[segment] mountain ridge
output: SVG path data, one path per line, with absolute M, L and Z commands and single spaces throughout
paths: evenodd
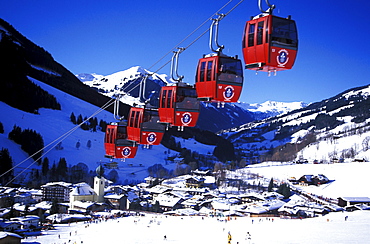
M 233 127 L 238 126 L 244 123 L 263 119 L 285 113 L 295 109 L 301 108 L 308 105 L 302 102 L 281 102 L 267 101 L 261 104 L 251 104 L 240 102 L 234 104 L 226 103 L 224 108 L 218 108 L 217 103 L 201 103 L 201 112 L 198 120 L 197 127 L 215 132 Z M 139 92 L 137 87 L 135 91 L 127 92 L 127 86 L 131 89 L 137 85 L 137 80 L 143 80 L 147 73 L 153 74 L 146 84 L 152 88 L 146 88 L 146 97 L 152 96 L 151 104 L 158 107 L 158 101 L 160 88 L 165 85 L 170 85 L 174 83 L 166 74 L 161 75 L 153 73 L 139 66 L 134 66 L 130 68 L 106 76 L 97 74 L 89 74 L 85 73 L 76 75 L 83 83 L 88 85 L 102 94 L 111 97 L 117 94 L 124 94 L 121 100 L 124 103 L 132 105 L 137 104 L 143 104 L 144 100 L 139 98 Z M 157 85 L 150 85 L 152 83 Z

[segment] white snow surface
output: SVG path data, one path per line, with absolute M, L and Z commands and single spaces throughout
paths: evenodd
M 7 138 L 14 125 L 20 126 L 22 130 L 31 129 L 42 135 L 45 146 L 51 144 L 50 146 L 44 149 L 43 157 L 48 157 L 51 167 L 53 163 L 57 163 L 61 157 L 65 158 L 68 165 L 72 166 L 81 162 L 86 164 L 90 170 L 95 170 L 100 163 L 108 163 L 110 160 L 104 157 L 105 153 L 104 146 L 104 133 L 100 131 L 94 132 L 85 131 L 78 127 L 73 131 L 75 127 L 70 120 L 70 116 L 73 111 L 76 117 L 80 114 L 84 117 L 88 117 L 97 112 L 99 108 L 50 86 L 33 78 L 29 77 L 30 80 L 57 98 L 57 100 L 61 105 L 62 110 L 55 110 L 43 108 L 39 109 L 39 114 L 28 113 L 14 108 L 0 101 L 0 111 L 1 109 L 0 121 L 4 127 L 4 133 L 0 135 L 0 148 L 7 148 L 13 161 L 13 166 L 16 166 L 15 171 L 15 175 L 25 170 L 16 178 L 15 182 L 21 183 L 26 181 L 32 168 L 41 168 L 32 159 L 28 159 L 28 154 L 21 150 L 20 146 Z M 176 152 L 172 151 L 161 145 L 154 146 L 149 149 L 145 149 L 140 146 L 134 159 L 128 159 L 125 161 L 113 160 L 119 164 L 117 171 L 121 182 L 126 180 L 135 182 L 141 181 L 148 176 L 147 168 L 155 164 L 163 164 L 168 170 L 172 170 L 176 168 L 176 164 L 167 164 L 165 157 L 176 155 Z M 196 148 L 196 151 L 203 154 L 212 153 L 214 147 L 201 144 L 193 140 L 187 141 L 181 140 L 182 145 L 186 145 L 193 146 L 192 150 Z M 107 122 L 111 122 L 116 121 L 111 113 L 104 110 L 94 116 Z M 51 146 L 55 146 L 65 135 L 65 138 L 62 142 L 63 150 L 52 149 Z M 91 142 L 91 148 L 86 147 L 89 139 Z M 75 148 L 78 141 L 81 145 L 79 149 Z M 106 170 L 107 175 L 110 170 Z
M 275 112 L 279 114 L 288 112 L 293 110 L 302 108 L 308 105 L 302 102 L 283 102 L 271 101 L 267 101 L 261 104 L 253 103 L 255 104 L 241 103 L 237 103 L 239 106 L 252 112 L 264 112 L 262 113 L 271 112 Z
M 349 213 L 345 212 L 332 213 L 326 216 L 301 220 L 297 219 L 282 219 L 276 218 L 270 221 L 264 218 L 237 217 L 229 221 L 219 221 L 218 218 L 194 216 L 187 216 L 179 217 L 149 214 L 141 217 L 126 217 L 88 224 L 81 223 L 63 224 L 56 224 L 56 230 L 44 231 L 42 236 L 25 238 L 21 243 L 54 243 L 58 244 L 67 243 L 119 243 L 142 244 L 175 243 L 173 244 L 203 243 L 222 244 L 227 242 L 228 231 L 232 237 L 232 243 L 244 244 L 249 243 L 303 243 L 366 243 L 370 235 L 368 229 L 370 222 L 370 211 L 358 211 Z M 251 239 L 247 240 L 247 232 L 251 234 Z M 344 216 L 349 216 L 346 222 Z
M 370 210 L 359 210 L 352 212 L 333 212 L 321 217 L 302 219 L 283 219 L 276 217 L 272 219 L 253 217 L 234 217 L 229 221 L 222 217 L 180 216 L 169 216 L 158 214 L 145 214 L 145 216 L 133 216 L 114 219 L 110 219 L 88 224 L 84 223 L 56 224 L 56 229 L 43 232 L 41 236 L 24 239 L 21 243 L 54 243 L 58 244 L 67 243 L 122 243 L 147 244 L 170 243 L 182 244 L 195 243 L 227 243 L 227 237 L 229 230 L 232 237 L 232 243 L 248 244 L 253 243 L 358 243 L 367 243 L 370 236 L 368 229 L 370 222 Z M 368 189 L 370 184 L 365 176 L 370 169 L 370 162 L 333 164 L 327 165 L 305 164 L 301 165 L 289 164 L 282 164 L 278 162 L 267 162 L 260 165 L 251 166 L 228 174 L 239 174 L 243 171 L 249 171 L 265 177 L 272 177 L 277 180 L 283 181 L 292 176 L 298 177 L 304 174 L 314 174 L 323 173 L 333 182 L 318 187 L 314 186 L 302 187 L 301 190 L 315 194 L 333 197 L 348 197 L 352 196 L 361 197 L 370 197 Z M 246 239 L 248 231 L 251 235 L 251 239 Z

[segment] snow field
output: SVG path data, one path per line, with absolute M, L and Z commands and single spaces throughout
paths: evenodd
M 358 211 L 349 213 L 345 212 L 332 213 L 326 216 L 308 219 L 284 219 L 276 218 L 272 219 L 243 217 L 226 221 L 220 221 L 216 218 L 206 217 L 173 216 L 155 215 L 149 214 L 143 217 L 127 217 L 90 224 L 78 223 L 56 225 L 56 230 L 45 231 L 42 236 L 28 238 L 23 240 L 22 243 L 58 243 L 119 243 L 142 244 L 174 243 L 178 244 L 201 243 L 209 243 L 218 244 L 227 243 L 227 235 L 230 230 L 233 244 L 254 243 L 356 243 L 366 243 L 370 236 L 368 229 L 370 222 L 370 211 Z M 251 240 L 246 239 L 248 231 L 251 235 Z M 347 222 L 344 217 L 348 216 Z M 167 240 L 163 239 L 166 234 Z

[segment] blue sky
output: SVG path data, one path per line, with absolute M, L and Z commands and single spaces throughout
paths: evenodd
M 189 0 L 181 1 L 165 0 L 151 1 L 147 0 L 137 1 L 111 0 L 107 1 L 85 0 L 72 1 L 68 0 L 39 0 L 35 1 L 23 0 L 0 0 L 0 17 L 7 21 L 26 37 L 51 53 L 53 58 L 75 74 L 82 73 L 94 73 L 107 75 L 139 65 L 154 72 L 172 57 L 169 55 L 154 67 L 149 68 L 184 38 L 226 3 L 229 0 Z M 277 76 L 268 77 L 266 73 L 260 72 L 257 76 L 254 71 L 244 70 L 244 84 L 241 101 L 251 103 L 261 103 L 268 100 L 288 102 L 297 101 L 314 102 L 331 97 L 347 89 L 369 84 L 370 53 L 369 42 L 370 18 L 366 12 L 370 7 L 370 2 L 364 0 L 352 1 L 329 1 L 313 0 L 309 1 L 279 0 L 269 2 L 276 5 L 274 14 L 283 17 L 290 15 L 297 23 L 299 39 L 299 51 L 293 70 L 278 72 Z M 241 40 L 245 23 L 250 17 L 259 13 L 256 0 L 246 0 L 220 22 L 219 43 L 225 46 L 224 53 L 228 55 L 238 55 L 242 60 Z M 184 81 L 193 84 L 198 59 L 210 52 L 208 45 L 208 33 L 180 55 L 179 64 L 179 74 L 185 76 Z M 186 46 L 208 28 L 211 22 L 209 22 L 180 46 Z M 233 0 L 221 13 L 227 13 L 240 0 Z M 169 74 L 171 66 L 167 65 L 158 72 Z

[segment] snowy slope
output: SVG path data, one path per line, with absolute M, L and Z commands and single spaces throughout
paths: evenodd
M 311 104 L 306 107 L 295 110 L 259 121 L 248 123 L 238 127 L 228 130 L 222 131 L 222 135 L 229 139 L 243 151 L 247 154 L 252 155 L 268 152 L 271 148 L 285 145 L 289 143 L 292 146 L 296 145 L 296 149 L 300 150 L 297 155 L 297 159 L 307 159 L 312 163 L 315 159 L 319 162 L 329 162 L 337 160 L 343 160 L 350 161 L 357 158 L 370 160 L 370 152 L 369 148 L 370 134 L 369 120 L 370 115 L 368 107 L 370 103 L 369 96 L 369 92 L 370 86 L 364 86 L 348 90 L 331 98 Z M 290 147 L 283 154 L 281 161 L 295 160 L 288 155 L 288 150 L 294 151 L 294 148 Z
M 124 243 L 147 244 L 172 243 L 176 244 L 201 243 L 226 244 L 229 230 L 232 237 L 232 243 L 249 244 L 254 243 L 262 244 L 311 243 L 325 243 L 329 244 L 348 243 L 367 243 L 369 236 L 368 227 L 370 223 L 370 211 L 358 211 L 350 213 L 333 213 L 328 216 L 298 220 L 279 219 L 275 217 L 272 222 L 265 218 L 253 218 L 254 222 L 248 217 L 233 219 L 229 222 L 219 218 L 204 217 L 193 217 L 183 216 L 179 217 L 148 214 L 144 216 L 118 218 L 87 225 L 83 223 L 73 223 L 69 225 L 56 225 L 56 230 L 47 231 L 36 239 L 32 237 L 27 238 L 23 243 L 31 243 L 35 242 L 44 244 L 51 243 Z M 249 231 L 251 239 L 246 238 Z M 344 217 L 348 216 L 347 222 Z
M 8 148 L 13 161 L 13 166 L 20 164 L 15 170 L 16 174 L 30 166 L 30 168 L 20 175 L 16 182 L 20 182 L 29 176 L 30 169 L 35 168 L 40 168 L 30 159 L 23 162 L 29 156 L 19 148 L 20 146 L 7 138 L 14 125 L 20 126 L 23 129 L 32 129 L 41 134 L 44 140 L 44 145 L 52 144 L 44 150 L 44 157 L 49 157 L 50 167 L 53 163 L 57 163 L 61 157 L 65 158 L 68 165 L 75 165 L 81 162 L 86 164 L 90 170 L 95 170 L 99 163 L 105 163 L 110 161 L 105 157 L 104 144 L 104 133 L 100 131 L 96 132 L 85 131 L 80 128 L 75 129 L 75 125 L 70 122 L 70 116 L 72 112 L 76 115 L 82 114 L 83 117 L 89 117 L 100 109 L 99 108 L 34 79 L 28 78 L 43 89 L 56 97 L 63 110 L 40 109 L 38 114 L 27 113 L 9 106 L 1 101 L 0 104 L 1 114 L 0 120 L 4 127 L 4 134 L 0 134 L 0 147 Z M 135 158 L 126 160 L 126 162 L 115 160 L 119 167 L 118 171 L 121 182 L 134 182 L 141 181 L 148 175 L 147 168 L 155 164 L 162 164 L 169 170 L 175 169 L 176 165 L 166 165 L 165 158 L 170 155 L 175 155 L 176 153 L 169 150 L 161 145 L 151 147 L 151 149 L 144 149 L 140 147 Z M 183 146 L 188 145 L 192 147 L 196 146 L 198 152 L 206 154 L 213 151 L 213 147 L 203 145 L 192 140 L 188 142 L 186 140 L 181 142 Z M 104 110 L 93 117 L 109 122 L 115 121 L 112 114 Z M 67 137 L 62 142 L 63 150 L 52 149 L 62 138 Z M 92 144 L 91 149 L 87 147 L 87 140 L 91 140 Z M 79 149 L 75 148 L 78 141 L 81 145 Z M 105 173 L 109 173 L 108 169 Z
M 307 106 L 307 104 L 302 102 L 283 102 L 271 101 L 267 101 L 261 104 L 255 103 L 251 104 L 240 102 L 235 105 L 237 105 L 251 112 L 256 113 L 256 117 L 259 113 L 260 118 L 258 119 L 262 119 L 275 116 L 281 114 L 283 114 L 289 112 L 293 110 L 299 109 Z

